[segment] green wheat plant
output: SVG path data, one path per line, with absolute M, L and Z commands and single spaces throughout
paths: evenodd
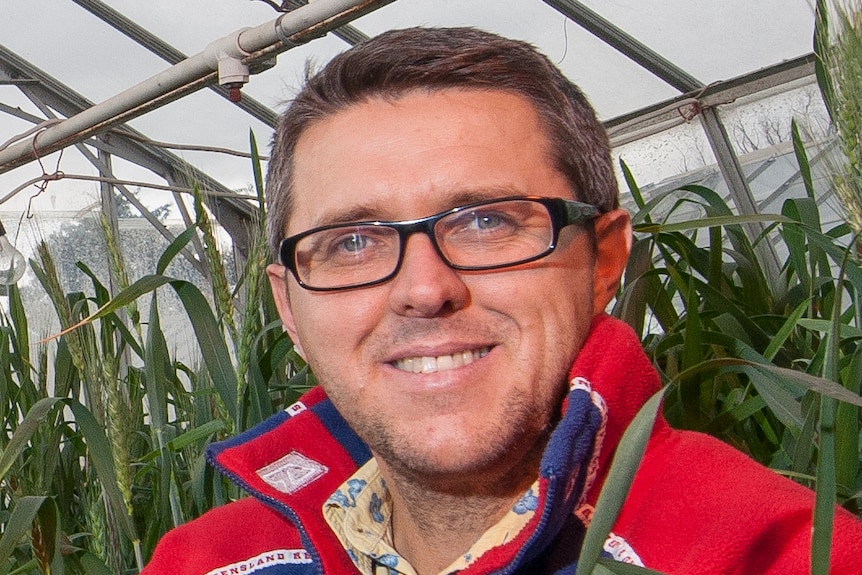
M 816 69 L 819 83 L 837 138 L 844 161 L 841 166 L 832 166 L 831 174 L 835 191 L 845 211 L 847 220 L 857 234 L 862 232 L 862 3 L 858 0 L 818 0 L 815 36 Z
M 31 266 L 55 310 L 62 331 L 60 336 L 32 343 L 24 302 L 17 288 L 9 288 L 9 312 L 0 316 L 0 538 L 0 574 L 63 573 L 109 574 L 137 573 L 149 557 L 157 541 L 168 530 L 240 495 L 237 489 L 208 470 L 202 454 L 209 443 L 251 427 L 290 403 L 313 381 L 281 329 L 263 269 L 267 261 L 263 229 L 263 185 L 254 137 L 251 141 L 259 217 L 249 228 L 250 247 L 243 275 L 231 287 L 215 229 L 199 194 L 195 200 L 195 223 L 166 248 L 152 273 L 130 282 L 118 239 L 104 221 L 102 227 L 110 273 L 103 279 L 80 261 L 78 267 L 91 283 L 87 290 L 66 293 L 48 243 L 41 242 Z M 197 344 L 197 358 L 188 364 L 178 360 L 161 324 L 164 290 L 174 291 L 186 313 Z M 191 281 L 171 277 L 167 271 L 175 256 L 196 236 L 205 246 L 208 294 Z
M 263 238 L 263 183 L 253 137 L 253 171 L 260 218 L 249 227 L 251 242 L 239 280 L 231 286 L 211 219 L 199 194 L 195 202 L 195 223 L 166 248 L 152 272 L 130 282 L 118 240 L 103 226 L 111 272 L 109 282 L 79 262 L 89 284 L 85 290 L 65 292 L 48 244 L 40 246 L 31 264 L 58 317 L 62 336 L 40 342 L 31 341 L 27 311 L 17 287 L 8 291 L 8 310 L 0 319 L 0 575 L 50 573 L 137 574 L 164 532 L 242 494 L 204 464 L 203 453 L 209 443 L 249 428 L 292 402 L 315 381 L 281 329 L 264 273 L 268 256 Z M 859 513 L 862 483 L 859 441 L 862 369 L 862 279 L 855 230 L 848 222 L 827 229 L 822 223 L 806 153 L 796 132 L 796 151 L 809 196 L 786 201 L 780 214 L 737 216 L 714 190 L 692 185 L 645 200 L 623 164 L 630 190 L 637 202 L 633 255 L 612 313 L 634 326 L 664 380 L 664 413 L 674 426 L 710 432 L 779 472 L 818 491 L 812 574 L 825 574 L 833 502 Z M 626 493 L 623 487 L 606 496 L 610 503 L 599 506 L 581 572 L 626 574 L 646 571 L 599 559 L 600 543 Z M 194 360 L 179 361 L 162 325 L 167 291 L 175 294 L 187 316 L 197 344 Z M 206 288 L 168 274 L 173 259 L 196 237 L 206 246 Z M 649 413 L 639 419 L 616 476 L 624 487 L 649 431 Z M 769 241 L 784 258 L 778 283 L 767 279 L 757 243 Z M 750 239 L 743 227 L 751 222 L 765 226 L 763 235 Z
M 847 222 L 824 230 L 810 175 L 810 166 L 798 133 L 794 130 L 797 156 L 809 196 L 786 200 L 780 214 L 737 216 L 715 191 L 699 186 L 685 186 L 645 200 L 625 164 L 623 169 L 640 209 L 633 217 L 636 234 L 632 258 L 614 312 L 635 327 L 667 386 L 664 413 L 672 425 L 713 434 L 781 473 L 817 491 L 812 552 L 812 573 L 827 574 L 833 505 L 837 503 L 859 515 L 862 480 L 859 438 L 862 427 L 860 387 L 862 380 L 862 327 L 860 323 L 862 274 L 855 248 L 857 235 Z M 772 242 L 783 259 L 779 281 L 768 281 L 755 242 Z M 764 234 L 751 240 L 742 225 L 754 222 L 767 226 Z

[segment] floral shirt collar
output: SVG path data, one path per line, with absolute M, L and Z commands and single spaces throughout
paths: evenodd
M 414 569 L 394 548 L 391 524 L 392 502 L 385 481 L 380 474 L 376 460 L 372 458 L 332 494 L 323 506 L 324 517 L 357 567 L 363 575 L 417 575 Z M 467 552 L 442 571 L 439 575 L 449 575 L 467 568 L 485 552 L 508 541 L 526 526 L 536 512 L 538 501 L 538 480 L 519 500 L 507 514 L 476 541 Z

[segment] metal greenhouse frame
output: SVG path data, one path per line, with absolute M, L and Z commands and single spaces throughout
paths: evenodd
M 75 146 L 96 169 L 102 181 L 103 209 L 114 217 L 111 188 L 131 201 L 167 239 L 173 236 L 135 197 L 126 185 L 112 174 L 112 157 L 122 158 L 157 174 L 174 193 L 179 211 L 189 223 L 191 219 L 177 192 L 196 183 L 206 194 L 207 203 L 242 254 L 248 249 L 247 222 L 254 212 L 252 204 L 206 173 L 128 126 L 128 121 L 203 88 L 209 88 L 270 128 L 276 123 L 277 112 L 239 91 L 250 76 L 274 67 L 277 55 L 331 33 L 352 45 L 368 36 L 350 22 L 395 0 L 285 0 L 279 8 L 283 11 L 277 18 L 252 28 L 243 28 L 210 43 L 204 50 L 190 57 L 100 0 L 71 0 L 78 5 L 172 65 L 160 73 L 96 105 L 7 48 L 0 46 L 0 84 L 12 84 L 43 113 L 41 118 L 0 102 L 0 111 L 33 124 L 34 129 L 0 148 L 0 175 L 65 147 Z M 707 85 L 578 0 L 543 0 L 548 5 L 673 88 L 680 96 L 607 121 L 613 144 L 626 143 L 680 121 L 698 117 L 737 211 L 748 214 L 758 213 L 758 207 L 717 106 L 767 89 L 783 86 L 813 75 L 813 56 L 809 54 L 730 80 Z M 59 179 L 63 174 L 42 173 L 42 179 Z M 753 225 L 748 232 L 755 235 L 763 229 Z M 187 251 L 186 256 L 200 267 L 197 258 Z

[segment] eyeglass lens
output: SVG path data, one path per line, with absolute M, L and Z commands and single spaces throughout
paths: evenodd
M 463 269 L 488 269 L 510 265 L 539 256 L 549 250 L 553 240 L 553 224 L 547 208 L 537 201 L 517 199 L 483 204 L 426 218 L 433 223 L 433 239 L 440 253 L 450 266 Z M 346 225 L 317 231 L 302 238 L 295 247 L 296 272 L 302 283 L 311 288 L 332 289 L 376 282 L 392 274 L 398 268 L 407 233 L 402 231 L 403 223 Z

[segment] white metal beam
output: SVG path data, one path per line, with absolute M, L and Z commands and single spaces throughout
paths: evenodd
M 543 0 L 549 5 L 606 43 L 678 90 L 684 93 L 702 88 L 704 84 L 685 71 L 630 35 L 577 0 Z
M 187 55 L 172 46 L 148 30 L 123 15 L 100 0 L 71 0 L 89 12 L 172 65 L 187 59 Z M 237 106 L 270 127 L 274 127 L 277 121 L 277 113 L 257 100 L 246 95 L 238 102 L 234 102 Z M 228 91 L 220 86 L 214 85 L 209 88 L 225 98 L 229 98 Z
M 126 126 L 117 126 L 118 131 L 112 131 L 97 138 L 81 138 L 77 145 L 84 141 L 88 145 L 115 155 L 150 170 L 167 181 L 171 186 L 190 187 L 192 183 L 198 183 L 202 190 L 230 193 L 230 189 L 169 151 L 145 143 L 144 135 Z M 32 101 L 38 101 L 68 118 L 95 105 L 62 83 L 25 61 L 17 55 L 0 45 L 0 78 L 6 78 L 16 83 L 21 91 Z M 250 202 L 208 195 L 204 191 L 204 201 L 218 216 L 220 224 L 227 230 L 240 250 L 248 250 L 248 221 L 255 213 L 255 209 Z M 0 110 L 25 120 L 38 124 L 45 120 L 8 106 L 0 105 Z
M 262 61 L 388 3 L 394 0 L 318 0 L 294 11 L 282 15 L 275 20 L 252 28 L 243 29 L 213 42 L 203 51 L 142 82 L 135 86 L 38 133 L 35 137 L 14 144 L 0 151 L 0 174 L 34 159 L 83 140 L 95 133 L 138 116 L 155 107 L 183 96 L 208 85 L 216 80 L 219 61 L 228 58 L 240 59 L 249 64 Z

